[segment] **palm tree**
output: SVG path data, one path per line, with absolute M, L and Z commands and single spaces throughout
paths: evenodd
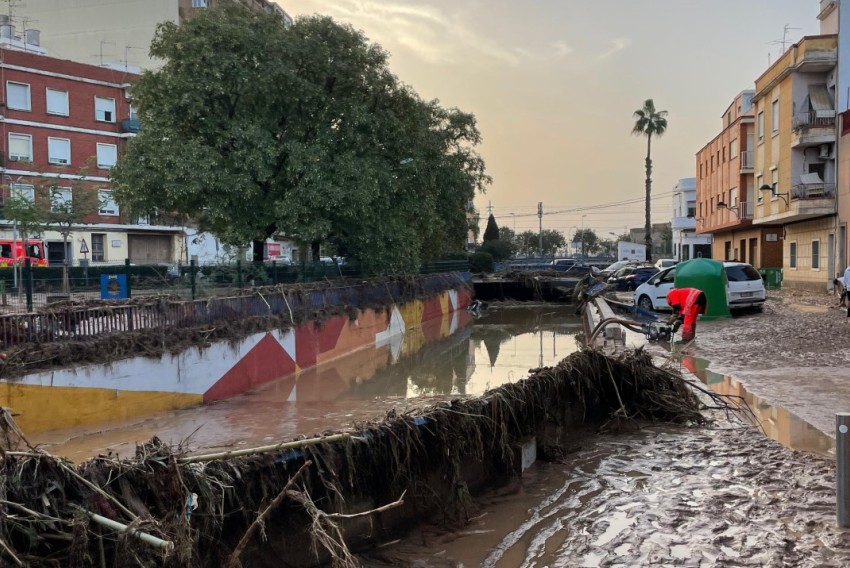
M 647 99 L 641 108 L 634 112 L 635 124 L 631 133 L 638 136 L 646 136 L 647 140 L 646 171 L 645 189 L 646 193 L 645 200 L 645 231 L 646 257 L 647 261 L 652 261 L 652 245 L 650 205 L 652 164 L 651 153 L 651 142 L 653 136 L 661 137 L 667 129 L 667 111 L 657 111 L 653 99 Z

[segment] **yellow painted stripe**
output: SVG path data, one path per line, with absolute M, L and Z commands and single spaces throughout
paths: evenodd
M 103 422 L 124 420 L 135 417 L 152 415 L 160 412 L 200 405 L 203 401 L 203 394 L 155 392 L 121 391 L 110 389 L 71 387 L 57 387 L 0 383 L 0 405 L 11 409 L 19 426 L 28 434 L 35 434 L 47 431 L 81 426 Z

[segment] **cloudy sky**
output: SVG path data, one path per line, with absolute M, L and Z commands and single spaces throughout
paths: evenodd
M 720 115 L 739 91 L 752 87 L 755 79 L 780 52 L 784 26 L 789 25 L 788 40 L 818 33 L 819 0 L 529 0 L 522 2 L 499 0 L 278 0 L 292 16 L 321 13 L 352 24 L 390 52 L 392 70 L 425 97 L 476 114 L 485 141 L 480 148 L 494 183 L 475 201 L 485 216 L 490 202 L 500 223 L 522 230 L 537 228 L 536 205 L 542 200 L 546 212 L 592 207 L 588 209 L 544 216 L 544 227 L 562 230 L 569 237 L 582 223 L 602 236 L 643 224 L 645 140 L 631 136 L 632 114 L 649 97 L 670 113 L 668 134 L 654 144 L 653 221 L 669 221 L 671 214 L 670 190 L 679 178 L 694 176 L 694 154 L 721 129 Z M 635 202 L 625 206 L 594 207 L 624 201 Z

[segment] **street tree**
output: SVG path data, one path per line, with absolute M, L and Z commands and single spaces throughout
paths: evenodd
M 30 239 L 40 234 L 45 227 L 47 219 L 48 200 L 45 198 L 43 188 L 39 186 L 8 184 L 8 197 L 5 201 L 3 208 L 3 214 L 5 218 L 13 222 L 21 239 L 24 255 L 28 256 Z M 18 281 L 20 281 L 21 262 L 18 262 L 16 248 L 13 249 L 13 257 L 16 261 L 13 268 L 17 274 Z
M 635 121 L 632 131 L 634 135 L 647 137 L 647 152 L 645 160 L 646 177 L 645 182 L 645 228 L 646 260 L 652 261 L 651 210 L 652 161 L 651 156 L 652 136 L 661 137 L 667 130 L 667 111 L 657 111 L 653 99 L 647 99 L 641 108 L 634 112 L 633 117 Z
M 132 89 L 143 127 L 113 171 L 116 197 L 132 211 L 143 212 L 156 208 L 185 215 L 229 244 L 240 246 L 253 241 L 254 261 L 262 261 L 264 240 L 277 233 L 317 249 L 321 242 L 331 243 L 340 254 L 361 261 L 367 269 L 379 271 L 411 271 L 423 261 L 463 250 L 472 214 L 472 197 L 490 181 L 475 147 L 482 141 L 474 116 L 421 98 L 389 70 L 387 53 L 351 27 L 321 16 L 301 17 L 288 31 L 277 16 L 245 10 L 238 3 L 226 2 L 182 24 L 161 23 L 151 46 L 151 54 L 164 63 L 158 70 L 145 72 Z
M 540 254 L 540 247 L 539 245 L 541 233 L 534 231 L 525 231 L 517 235 L 517 252 L 522 256 L 535 256 Z M 549 229 L 542 230 L 543 250 L 543 255 L 548 256 L 554 255 L 558 250 L 563 249 L 566 245 L 566 240 L 564 236 L 560 231 Z
M 68 238 L 75 228 L 88 222 L 89 218 L 98 211 L 102 205 L 98 190 L 87 186 L 87 169 L 80 171 L 80 177 L 73 182 L 69 191 L 56 185 L 55 181 L 46 182 L 42 184 L 42 197 L 47 203 L 44 213 L 44 218 L 46 225 L 60 233 L 63 239 L 63 255 L 62 286 L 65 293 L 70 291 L 68 272 Z
M 499 239 L 500 237 L 500 230 L 495 219 L 494 215 L 491 213 L 488 218 L 487 225 L 483 237 L 483 242 L 485 243 L 489 241 Z
M 587 253 L 594 254 L 599 251 L 599 238 L 593 229 L 588 228 L 586 229 L 577 229 L 573 237 L 572 242 L 574 243 L 578 242 L 581 243 L 581 250 L 583 254 Z

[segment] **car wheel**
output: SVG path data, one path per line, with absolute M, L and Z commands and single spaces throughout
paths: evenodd
M 654 308 L 651 300 L 647 295 L 642 295 L 638 301 L 638 307 L 644 310 L 648 311 L 652 311 Z

